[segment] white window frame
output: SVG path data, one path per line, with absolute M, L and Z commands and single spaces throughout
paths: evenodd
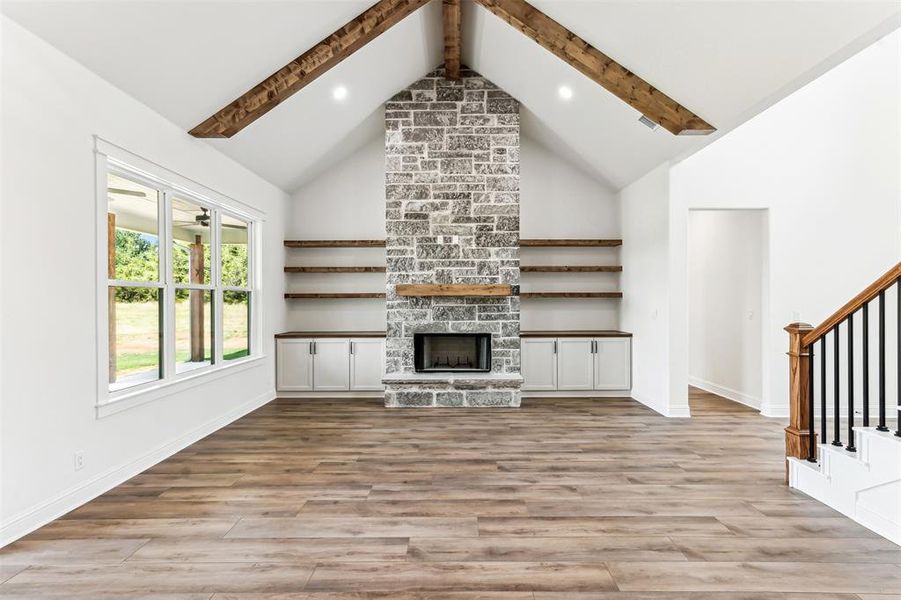
M 167 191 L 165 195 L 165 213 L 168 250 L 166 268 L 166 303 L 164 307 L 165 315 L 172 327 L 164 331 L 165 353 L 173 358 L 163 361 L 172 367 L 172 374 L 179 378 L 191 373 L 200 373 L 212 369 L 221 362 L 216 352 L 219 330 L 218 323 L 220 307 L 216 301 L 221 265 L 219 261 L 220 251 L 219 245 L 220 231 L 218 222 L 220 209 L 210 203 L 191 194 Z M 172 254 L 174 242 L 171 236 L 172 226 L 172 205 L 170 200 L 173 196 L 210 210 L 210 280 L 208 284 L 175 283 Z M 210 292 L 213 315 L 212 326 L 212 343 L 211 364 L 205 367 L 197 367 L 177 374 L 175 334 L 175 299 L 177 290 L 201 290 Z M 248 222 L 248 262 L 252 262 L 253 251 L 250 241 L 251 222 Z M 172 336 L 166 336 L 170 331 Z
M 96 173 L 96 218 L 97 332 L 97 392 L 95 408 L 98 418 L 162 397 L 170 395 L 219 377 L 258 365 L 265 356 L 261 333 L 261 229 L 264 221 L 263 214 L 248 205 L 223 195 L 97 137 L 95 141 Z M 108 290 L 109 286 L 157 287 L 161 290 L 162 320 L 161 378 L 114 391 L 109 389 Z M 159 190 L 158 211 L 159 264 L 160 280 L 156 283 L 109 280 L 107 269 L 107 251 L 108 176 L 111 172 Z M 173 195 L 211 210 L 210 256 L 210 284 L 175 284 L 172 263 L 171 199 Z M 211 365 L 176 373 L 175 348 L 175 289 L 203 289 L 211 291 L 213 310 L 213 359 Z M 220 223 L 223 214 L 248 223 L 248 288 L 241 288 L 221 285 Z M 249 337 L 250 352 L 248 356 L 226 361 L 222 359 L 223 341 L 223 291 L 246 291 L 250 293 Z

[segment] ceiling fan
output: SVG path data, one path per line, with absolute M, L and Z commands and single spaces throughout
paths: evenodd
M 191 226 L 209 227 L 210 225 L 211 216 L 208 209 L 204 207 L 200 207 L 201 213 L 200 215 L 196 215 L 193 221 L 173 221 L 173 225 L 182 227 Z M 222 228 L 246 229 L 246 225 L 236 225 L 224 223 L 221 223 Z

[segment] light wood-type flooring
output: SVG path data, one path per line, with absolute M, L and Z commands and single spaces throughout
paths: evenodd
M 691 419 L 665 419 L 630 399 L 525 400 L 522 409 L 384 409 L 378 400 L 281 400 L 272 402 L 85 505 L 0 551 L 0 597 L 334 600 L 376 598 L 474 600 L 756 600 L 898 600 L 901 593 L 901 549 L 783 484 L 783 420 L 762 418 L 756 412 L 693 389 Z

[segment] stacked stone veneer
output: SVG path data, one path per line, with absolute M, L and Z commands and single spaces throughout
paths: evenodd
M 387 338 L 386 343 L 386 406 L 518 406 L 520 402 L 519 199 L 520 118 L 518 101 L 478 74 L 464 70 L 460 81 L 446 80 L 439 69 L 394 96 L 386 105 Z M 413 334 L 419 332 L 490 332 L 492 347 L 492 373 L 486 376 L 414 374 Z M 495 298 L 467 297 L 398 297 L 394 291 L 397 283 L 507 283 L 513 286 L 514 296 Z

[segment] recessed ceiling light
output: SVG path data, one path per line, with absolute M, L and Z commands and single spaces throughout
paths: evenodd
M 558 89 L 558 94 L 561 99 L 566 100 L 570 100 L 573 96 L 573 92 L 571 88 L 567 86 L 560 86 Z
M 332 94 L 334 100 L 341 101 L 347 98 L 348 94 L 348 89 L 344 86 L 338 86 L 333 89 Z

